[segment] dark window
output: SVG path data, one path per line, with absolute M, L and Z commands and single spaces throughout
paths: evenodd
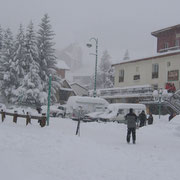
M 124 69 L 121 69 L 119 72 L 119 82 L 124 82 Z
M 167 49 L 169 46 L 167 42 L 164 44 L 164 49 Z
M 179 39 L 176 39 L 175 44 L 175 46 L 179 47 Z
M 153 64 L 152 67 L 152 79 L 158 78 L 159 72 L 159 64 Z
M 136 80 L 140 79 L 140 75 L 134 75 L 133 79 Z

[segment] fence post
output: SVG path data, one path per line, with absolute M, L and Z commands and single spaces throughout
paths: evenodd
M 30 123 L 31 125 L 31 118 L 28 112 L 27 111 L 26 122 L 26 126 Z
M 3 109 L 1 109 L 1 113 L 2 121 L 3 122 L 5 118 L 5 111 L 4 113 Z
M 17 116 L 17 111 L 14 111 L 13 122 L 16 123 L 17 123 L 17 118 L 18 114 Z

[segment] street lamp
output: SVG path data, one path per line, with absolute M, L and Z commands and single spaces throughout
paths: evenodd
M 168 96 L 167 90 L 157 89 L 159 90 L 154 90 L 153 92 L 153 96 L 156 102 L 157 101 L 158 101 L 158 105 L 159 109 L 158 107 L 159 117 L 160 120 L 161 110 L 161 106 L 162 100 Z
M 97 66 L 98 52 L 98 38 L 95 38 L 94 37 L 90 38 L 89 42 L 90 41 L 94 40 L 96 44 L 96 51 L 95 52 L 97 53 L 93 54 L 95 53 L 90 53 L 90 55 L 95 55 L 96 59 L 95 64 L 95 70 L 94 85 L 94 89 L 93 96 L 96 97 L 96 86 L 97 72 Z M 92 44 L 91 43 L 87 43 L 87 47 L 91 48 L 92 46 Z

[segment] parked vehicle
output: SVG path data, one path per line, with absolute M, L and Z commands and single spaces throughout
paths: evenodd
M 97 108 L 95 112 L 93 112 L 86 114 L 85 115 L 83 119 L 84 122 L 91 122 L 98 121 L 99 116 L 105 112 L 107 108 L 107 107 L 103 108 Z
M 86 114 L 97 111 L 97 109 L 103 108 L 107 107 L 109 103 L 104 99 L 103 98 L 93 97 L 70 96 L 68 100 L 66 105 L 67 109 L 67 116 L 72 119 L 75 120 L 79 120 L 77 119 L 81 118 L 83 119 L 85 115 Z
M 50 116 L 51 117 L 63 117 L 61 118 L 65 117 L 66 113 L 66 107 L 62 105 L 54 105 L 50 106 L 50 114 L 49 112 Z M 47 113 L 47 105 L 41 107 L 42 111 L 42 113 Z
M 105 112 L 99 116 L 99 120 L 102 121 L 107 122 L 111 121 L 121 123 L 126 123 L 125 116 L 129 111 L 130 108 L 133 108 L 135 114 L 138 115 L 142 112 L 143 109 L 146 113 L 146 106 L 143 104 L 138 104 L 122 103 L 112 103 L 114 104 L 110 104 L 107 109 L 106 112 Z

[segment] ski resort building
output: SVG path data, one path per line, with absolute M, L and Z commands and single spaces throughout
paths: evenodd
M 100 96 L 107 98 L 111 102 L 137 102 L 142 100 L 153 99 L 152 94 L 153 90 L 158 89 L 166 89 L 172 92 L 180 89 L 180 74 L 179 76 L 180 68 L 180 25 L 173 26 L 150 33 L 157 38 L 157 53 L 153 56 L 140 59 L 125 60 L 113 65 L 115 72 L 114 88 L 104 90 L 100 90 Z

